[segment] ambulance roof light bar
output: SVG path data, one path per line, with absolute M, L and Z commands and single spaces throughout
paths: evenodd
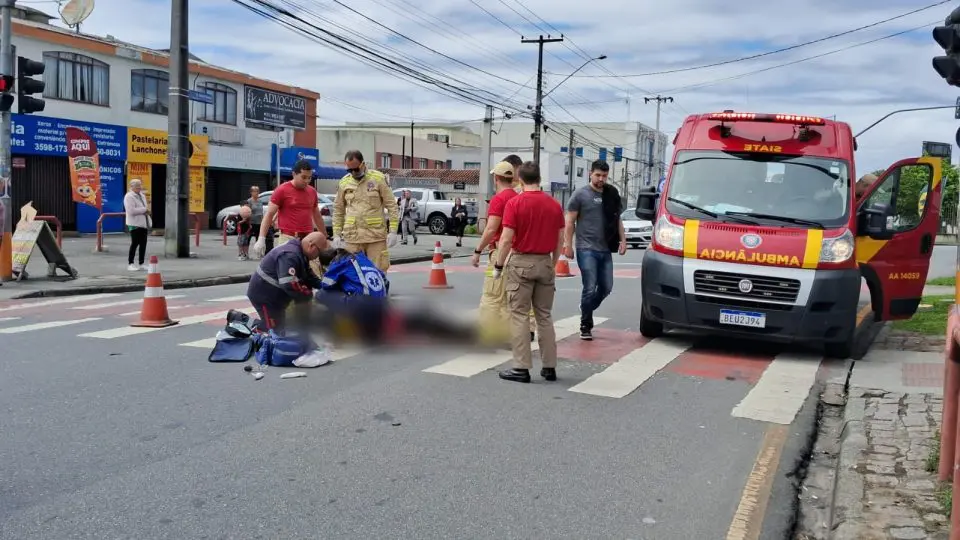
M 778 123 L 791 124 L 803 126 L 816 125 L 820 126 L 825 125 L 825 120 L 820 117 L 798 115 L 782 114 L 748 113 L 739 113 L 731 111 L 723 111 L 725 112 L 710 113 L 707 119 L 725 122 L 748 121 L 759 122 Z

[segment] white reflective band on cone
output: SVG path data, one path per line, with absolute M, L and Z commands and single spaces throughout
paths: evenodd
M 148 264 L 148 273 L 155 274 L 153 273 L 157 273 L 157 265 L 155 264 Z
M 431 267 L 431 270 L 434 270 L 443 269 L 443 267 L 442 263 L 433 263 Z
M 145 287 L 144 298 L 155 298 L 163 296 L 163 287 Z

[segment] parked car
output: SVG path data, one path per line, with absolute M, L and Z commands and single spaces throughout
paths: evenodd
M 238 215 L 241 205 L 239 204 L 224 208 L 217 213 L 216 220 L 217 229 L 222 229 L 226 220 L 226 233 L 231 236 L 236 234 L 236 223 L 238 219 Z M 328 235 L 332 235 L 332 221 L 333 199 L 325 195 L 318 194 L 318 205 L 320 209 Z M 259 198 L 260 202 L 264 205 L 264 210 L 267 207 L 272 191 L 268 191 L 261 194 Z
M 431 234 L 440 235 L 447 234 L 452 231 L 452 212 L 454 201 L 446 198 L 442 192 L 423 188 L 399 188 L 393 190 L 394 198 L 400 198 L 404 190 L 409 190 L 412 197 L 418 201 L 418 215 L 417 220 L 418 226 L 427 226 Z M 467 209 L 467 223 L 473 225 L 477 224 L 478 210 L 478 204 L 470 202 L 463 202 Z
M 629 246 L 636 248 L 641 248 L 646 249 L 649 245 L 651 241 L 652 229 L 652 222 L 638 219 L 635 214 L 635 210 L 631 208 L 625 211 L 621 214 L 621 218 L 624 228 L 626 240 Z

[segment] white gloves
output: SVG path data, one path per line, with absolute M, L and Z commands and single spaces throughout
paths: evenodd
M 330 246 L 334 249 L 340 249 L 345 247 L 345 243 L 342 237 L 341 236 L 337 236 L 330 242 Z
M 387 247 L 390 248 L 395 247 L 398 241 L 398 237 L 396 233 L 389 233 L 387 236 Z
M 253 249 L 254 254 L 256 258 L 261 258 L 265 255 L 266 247 L 265 242 L 265 238 L 261 237 L 255 242 Z
M 498 268 L 495 266 L 493 270 L 493 274 L 492 276 L 494 280 L 498 279 L 502 276 L 503 270 L 502 268 Z

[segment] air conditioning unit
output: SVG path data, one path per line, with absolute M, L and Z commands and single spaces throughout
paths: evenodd
M 241 146 L 245 144 L 245 130 L 241 128 L 214 123 L 197 121 L 193 126 L 193 133 L 200 135 L 207 135 L 211 143 L 226 145 Z

